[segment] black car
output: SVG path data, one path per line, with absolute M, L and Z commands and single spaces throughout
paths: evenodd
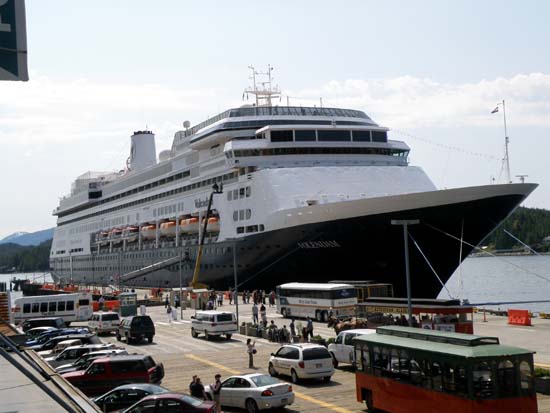
M 134 384 L 128 384 L 117 387 L 114 389 L 103 395 L 93 399 L 94 403 L 104 412 L 109 412 L 129 407 L 143 398 L 152 394 L 156 394 L 169 393 L 169 390 L 157 385 L 146 383 L 136 383 Z
M 123 318 L 120 323 L 116 336 L 120 342 L 124 336 L 128 344 L 134 340 L 139 341 L 146 338 L 150 344 L 153 342 L 153 338 L 155 334 L 155 328 L 152 320 L 149 316 L 143 315 L 145 316 L 134 316 Z
M 22 328 L 24 332 L 28 331 L 32 328 L 46 326 L 54 327 L 60 329 L 65 328 L 65 323 L 62 317 L 43 317 L 41 318 L 36 318 L 25 320 L 22 324 Z
M 88 333 L 84 334 L 73 334 L 57 336 L 53 337 L 44 343 L 43 344 L 31 346 L 30 348 L 36 351 L 41 351 L 50 350 L 54 348 L 59 342 L 67 340 L 77 339 L 81 340 L 81 344 L 102 344 L 101 340 L 95 334 Z

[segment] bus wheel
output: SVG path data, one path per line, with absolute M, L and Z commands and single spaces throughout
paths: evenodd
M 287 318 L 287 312 L 286 308 L 284 308 L 281 310 L 281 314 L 283 318 Z
M 363 396 L 369 413 L 373 413 L 377 411 L 374 407 L 372 395 L 372 391 L 363 389 Z
M 320 311 L 316 311 L 316 315 L 315 317 L 317 321 L 322 322 L 323 320 L 323 313 Z

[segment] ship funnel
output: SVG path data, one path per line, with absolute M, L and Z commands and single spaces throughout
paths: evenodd
M 136 131 L 131 137 L 131 151 L 129 159 L 128 166 L 131 171 L 138 172 L 143 170 L 156 164 L 156 158 L 155 135 L 150 131 Z

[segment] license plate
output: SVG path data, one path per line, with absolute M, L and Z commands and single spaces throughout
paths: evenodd
M 320 363 L 318 364 L 316 364 L 316 368 L 321 368 L 322 366 L 322 364 Z
M 287 403 L 288 399 L 287 398 L 283 398 L 282 400 L 281 398 L 281 403 Z

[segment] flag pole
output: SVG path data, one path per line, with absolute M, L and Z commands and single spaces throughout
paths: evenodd
M 504 128 L 505 136 L 505 160 L 504 158 L 505 163 L 508 182 L 508 183 L 512 183 L 511 178 L 510 172 L 509 151 L 508 149 L 509 145 L 509 138 L 507 134 L 506 114 L 505 105 L 505 100 L 502 101 L 503 113 Z

